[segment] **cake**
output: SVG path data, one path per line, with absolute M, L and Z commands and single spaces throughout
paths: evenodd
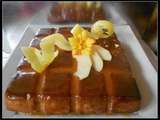
M 5 100 L 6 106 L 8 110 L 13 111 L 34 114 L 45 114 L 49 115 L 58 114 L 64 115 L 65 114 L 102 114 L 125 113 L 131 113 L 140 110 L 140 103 L 141 99 L 139 91 L 137 87 L 136 80 L 132 74 L 130 66 L 123 49 L 120 43 L 117 38 L 114 32 L 110 37 L 106 38 L 100 38 L 97 40 L 97 44 L 109 50 L 112 56 L 112 61 L 103 61 L 103 68 L 99 73 L 92 67 L 88 76 L 82 80 L 78 80 L 80 79 L 72 74 L 77 70 L 77 62 L 72 56 L 72 52 L 59 49 L 59 54 L 54 60 L 42 73 L 38 73 L 32 68 L 30 63 L 29 63 L 24 56 L 17 68 L 17 71 L 13 78 L 12 82 L 9 84 L 5 94 Z M 30 46 L 35 48 L 40 49 L 40 43 L 43 38 L 54 33 L 59 33 L 66 37 L 72 37 L 71 31 L 72 27 L 63 27 L 59 28 L 49 28 L 41 29 L 35 36 L 31 42 Z M 90 28 L 85 27 L 85 29 L 90 30 Z
M 51 8 L 48 16 L 48 20 L 50 23 L 54 23 L 71 22 L 94 22 L 100 19 L 105 19 L 105 14 L 102 6 L 100 2 L 93 2 L 89 1 L 91 2 L 58 2 L 54 5 Z

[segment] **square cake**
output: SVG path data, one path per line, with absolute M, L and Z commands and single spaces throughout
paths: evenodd
M 107 49 L 111 52 L 112 56 L 112 60 L 109 62 L 104 61 L 104 65 L 101 72 L 97 72 L 92 67 L 88 77 L 83 80 L 78 80 L 78 78 L 73 75 L 76 69 L 76 64 L 77 64 L 70 51 L 59 50 L 59 54 L 51 64 L 47 68 L 44 72 L 40 74 L 36 72 L 32 69 L 31 65 L 27 61 L 25 57 L 21 61 L 17 68 L 17 72 L 13 78 L 6 91 L 5 96 L 5 101 L 7 109 L 12 111 L 28 113 L 35 114 L 101 114 L 124 113 L 129 113 L 134 112 L 140 109 L 140 103 L 141 99 L 139 91 L 137 87 L 135 78 L 132 74 L 130 66 L 119 41 L 118 42 L 115 32 L 113 35 L 107 38 L 100 38 L 97 42 L 97 44 Z M 70 32 L 72 28 L 63 27 L 57 29 L 53 28 L 41 29 L 35 36 L 31 42 L 30 46 L 40 49 L 39 45 L 41 40 L 45 37 L 51 34 L 56 33 L 60 33 L 64 35 L 62 36 L 68 37 L 72 36 L 71 32 Z M 89 30 L 91 29 L 87 28 Z

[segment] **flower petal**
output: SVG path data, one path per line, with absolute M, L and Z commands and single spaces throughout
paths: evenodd
M 83 32 L 81 31 L 85 31 L 84 30 L 79 24 L 77 24 L 72 28 L 71 33 L 75 36 L 77 36 Z
M 87 38 L 87 31 L 85 30 L 83 30 L 81 36 L 82 34 L 82 38 L 83 40 Z
M 88 32 L 88 36 L 91 38 L 97 40 L 95 39 L 99 39 L 99 35 L 92 32 Z
M 91 45 L 95 43 L 95 40 L 90 38 L 87 38 L 86 43 L 87 45 Z
M 88 55 L 92 54 L 91 48 L 86 48 L 82 50 L 81 53 L 81 54 Z
M 72 49 L 73 49 L 77 48 L 78 44 L 78 42 L 75 38 L 74 40 L 74 37 L 69 37 L 68 39 L 70 46 L 71 44 Z
M 91 69 L 92 64 L 91 59 L 89 55 L 75 55 L 74 58 L 76 59 L 78 67 L 77 65 L 77 72 L 76 70 L 75 75 L 79 77 L 80 81 L 81 80 L 87 77 L 88 77 Z
M 98 45 L 94 45 L 93 48 L 94 50 L 98 52 L 98 53 L 102 59 L 107 61 L 111 61 L 112 57 L 112 56 L 110 52 L 111 51 L 109 51 L 106 49 Z
M 98 54 L 97 52 L 94 52 L 93 56 L 92 54 L 91 56 L 94 69 L 99 72 L 101 71 L 103 67 L 103 63 L 102 59 Z

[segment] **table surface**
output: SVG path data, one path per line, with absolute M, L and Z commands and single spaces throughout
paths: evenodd
M 2 26 L 3 34 L 3 67 L 4 67 L 9 57 L 12 53 L 21 39 L 26 28 L 31 25 L 50 25 L 46 18 L 47 17 L 49 8 L 54 2 L 2 2 L 2 20 L 3 28 Z M 116 9 L 116 8 L 112 2 L 103 2 L 103 5 L 109 20 L 110 20 L 116 25 L 127 25 L 128 23 L 128 21 L 122 17 L 123 15 L 120 14 L 121 12 L 117 10 Z M 133 31 L 138 39 L 144 50 L 150 61 L 157 71 L 158 63 L 157 57 L 144 41 L 141 38 L 135 27 L 130 25 Z

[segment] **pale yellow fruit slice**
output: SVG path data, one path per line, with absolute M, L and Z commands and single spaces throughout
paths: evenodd
M 93 52 L 95 53 L 91 55 L 93 66 L 96 71 L 99 72 L 102 70 L 103 66 L 103 60 L 102 59 L 97 52 Z
M 67 51 L 71 51 L 71 47 L 69 43 L 64 36 L 58 33 L 57 32 L 54 36 L 55 40 L 55 45 L 56 45 L 60 48 Z
M 42 39 L 42 43 L 41 41 L 40 46 L 43 50 L 43 48 L 45 49 L 52 48 L 49 46 L 54 45 L 55 45 L 64 50 L 69 51 L 71 50 L 71 47 L 69 43 L 63 35 L 59 33 L 55 33 L 55 34 L 50 35 Z
M 80 81 L 81 80 L 88 77 L 91 69 L 92 63 L 91 59 L 89 55 L 75 55 L 74 58 L 76 59 L 77 63 L 77 71 L 73 74 L 78 77 L 79 77 Z
M 31 66 L 35 71 L 39 72 L 39 73 L 43 71 L 44 67 L 44 65 L 42 65 L 40 59 L 41 61 L 41 56 L 40 51 L 35 48 L 30 47 L 32 48 L 26 47 L 22 47 L 22 51 L 27 60 L 31 65 Z
M 98 53 L 102 59 L 107 61 L 111 61 L 112 57 L 112 56 L 110 52 L 111 51 L 109 51 L 106 49 L 98 45 L 94 45 L 93 48 L 97 53 L 98 51 Z
M 58 54 L 58 51 L 52 52 L 47 52 L 43 51 L 41 55 L 41 50 L 40 52 L 37 48 L 29 47 L 22 47 L 22 51 L 27 60 L 31 65 L 31 66 L 35 71 L 39 73 L 43 72 L 48 65 L 53 61 Z
M 91 32 L 98 35 L 100 39 L 101 38 L 106 38 L 112 35 L 114 30 L 113 25 L 111 22 L 104 20 L 98 20 L 100 21 L 95 22 L 91 28 Z
M 55 58 L 56 57 L 57 57 L 59 52 L 58 51 L 57 49 L 56 51 L 52 52 L 44 52 L 43 50 L 42 55 L 41 65 L 42 63 L 44 66 L 48 66 Z
M 58 50 L 55 50 L 55 45 L 64 50 L 69 51 L 71 50 L 71 47 L 69 43 L 62 34 L 58 33 L 56 33 L 51 35 L 50 35 L 42 39 L 42 42 L 41 40 L 40 45 L 41 51 L 36 48 L 28 47 L 22 47 L 22 51 L 27 60 L 31 65 L 33 69 L 39 73 L 43 72 L 48 65 L 53 61 L 58 54 Z

